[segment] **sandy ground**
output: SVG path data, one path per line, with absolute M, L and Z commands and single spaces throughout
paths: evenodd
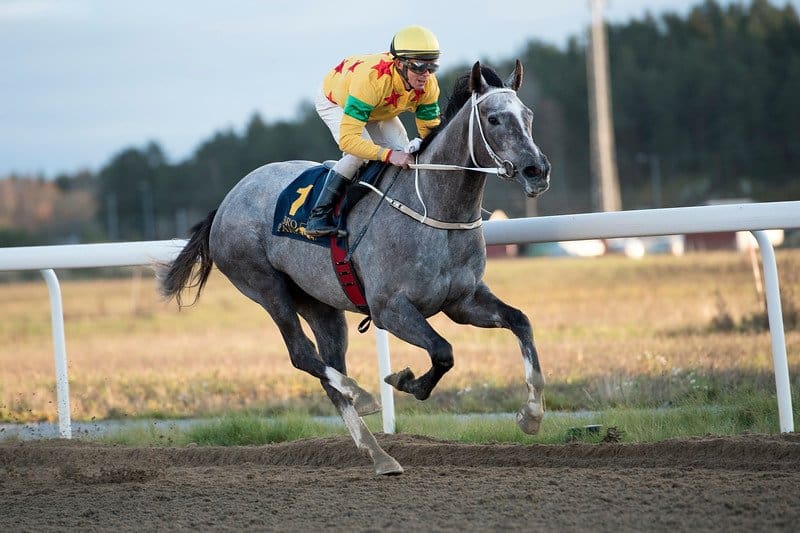
M 407 469 L 402 476 L 378 477 L 372 473 L 371 463 L 357 452 L 348 437 L 313 439 L 265 446 L 224 448 L 192 447 L 175 448 L 110 446 L 87 441 L 44 440 L 0 443 L 0 531 L 121 530 L 300 530 L 324 529 L 356 531 L 395 530 L 455 531 L 498 530 L 723 530 L 727 531 L 796 530 L 800 521 L 800 434 L 676 440 L 653 444 L 466 445 L 407 435 L 378 435 L 379 443 Z

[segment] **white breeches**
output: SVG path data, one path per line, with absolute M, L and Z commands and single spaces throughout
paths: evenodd
M 404 126 L 398 116 L 388 120 L 383 121 L 367 122 L 361 137 L 369 140 L 378 145 L 395 150 L 401 150 L 408 144 L 409 140 Z M 343 113 L 343 109 L 326 98 L 321 89 L 315 99 L 315 108 L 319 115 L 330 130 L 337 145 L 339 144 L 339 134 Z M 352 181 L 359 167 L 368 161 L 344 152 L 343 157 L 334 165 L 333 170 Z

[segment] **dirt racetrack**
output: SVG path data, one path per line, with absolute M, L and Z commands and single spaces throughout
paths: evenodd
M 723 530 L 728 531 L 797 530 L 800 519 L 800 434 L 777 436 L 753 436 L 675 440 L 652 444 L 466 445 L 407 435 L 378 435 L 378 440 L 407 470 L 402 476 L 380 477 L 373 475 L 370 462 L 359 454 L 348 437 L 315 439 L 266 446 L 225 448 L 189 447 L 173 448 L 112 446 L 83 441 L 29 441 L 0 443 L 0 531 L 114 530 L 136 531 L 186 528 L 196 530 L 393 530 L 397 531 L 528 530 Z

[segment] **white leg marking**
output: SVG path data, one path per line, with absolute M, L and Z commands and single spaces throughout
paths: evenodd
M 526 383 L 532 383 L 533 375 L 533 367 L 531 362 L 528 357 L 523 357 L 523 361 L 525 370 L 525 379 Z M 522 349 L 524 350 L 524 346 Z
M 404 471 L 400 464 L 380 447 L 375 438 L 360 418 L 356 410 L 353 406 L 348 405 L 342 407 L 340 412 L 343 420 L 355 443 L 358 449 L 366 451 L 373 462 L 376 474 L 383 475 L 401 474 Z
M 350 386 L 345 385 L 346 376 L 331 367 L 326 367 L 326 376 L 331 386 L 349 399 L 353 399 L 355 393 Z
M 529 387 L 529 389 L 542 389 L 544 384 L 543 376 L 533 368 L 531 360 L 532 359 L 532 355 L 520 341 L 520 348 L 523 354 L 523 360 L 525 371 L 525 380 Z
M 355 409 L 352 405 L 347 405 L 342 407 L 341 411 L 341 415 L 345 424 L 355 443 L 358 448 L 363 448 L 362 439 L 362 423 Z

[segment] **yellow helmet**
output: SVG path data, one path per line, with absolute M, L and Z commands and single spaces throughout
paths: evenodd
M 429 30 L 421 26 L 413 25 L 402 29 L 396 33 L 392 40 L 390 47 L 390 51 L 393 56 L 399 58 L 426 60 L 435 60 L 439 58 L 440 53 L 438 40 L 434 34 Z

